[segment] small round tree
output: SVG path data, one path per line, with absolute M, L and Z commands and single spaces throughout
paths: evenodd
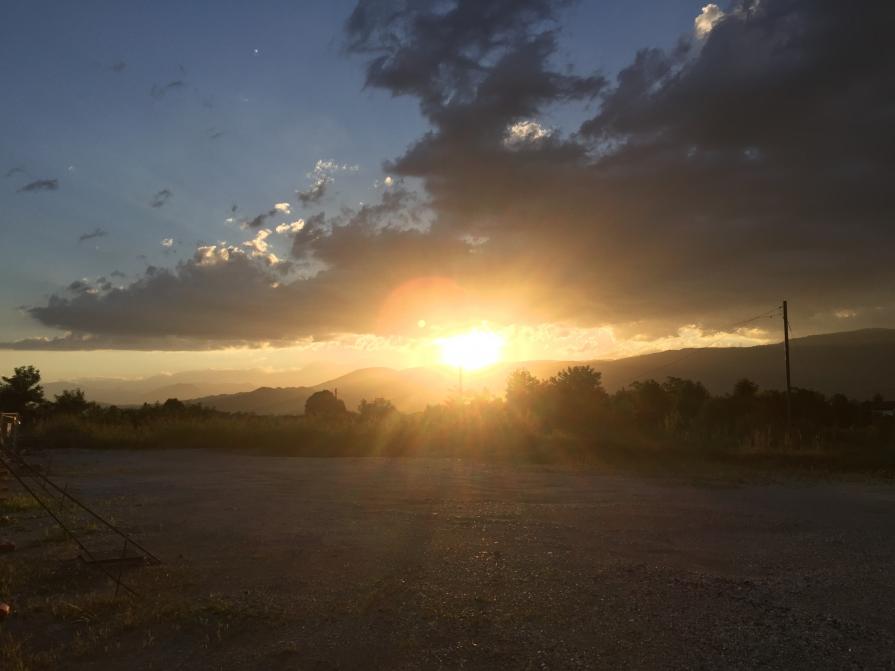
M 311 395 L 307 400 L 305 404 L 305 415 L 315 417 L 335 417 L 347 414 L 345 403 L 336 397 L 333 392 L 326 390 L 321 390 Z

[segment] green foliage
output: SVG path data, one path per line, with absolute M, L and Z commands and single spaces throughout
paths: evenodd
M 15 367 L 13 375 L 1 377 L 3 383 L 0 387 L 0 410 L 7 412 L 17 412 L 29 417 L 44 401 L 43 389 L 40 383 L 40 372 L 33 366 Z

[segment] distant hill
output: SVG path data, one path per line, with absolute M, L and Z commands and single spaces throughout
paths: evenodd
M 840 392 L 857 399 L 866 399 L 879 392 L 888 398 L 895 397 L 895 329 L 866 329 L 857 331 L 828 334 L 798 338 L 791 341 L 792 380 L 794 386 L 812 389 L 829 394 Z M 660 379 L 669 376 L 685 377 L 703 382 L 714 394 L 728 392 L 738 378 L 747 377 L 758 383 L 761 388 L 782 389 L 785 384 L 783 343 L 741 348 L 710 348 L 670 351 L 594 364 L 604 371 L 604 382 L 611 391 L 643 375 Z
M 478 392 L 502 395 L 507 377 L 513 370 L 525 368 L 538 378 L 548 378 L 568 365 L 590 365 L 602 372 L 605 387 L 611 392 L 638 379 L 654 378 L 660 380 L 672 375 L 701 381 L 715 394 L 728 392 L 739 378 L 748 377 L 764 388 L 782 388 L 784 384 L 783 343 L 763 346 L 674 350 L 607 361 L 537 361 L 504 363 L 485 370 L 465 375 L 464 387 L 468 394 Z M 399 370 L 384 368 L 361 369 L 313 386 L 273 388 L 264 387 L 250 391 L 201 397 L 192 400 L 221 410 L 265 414 L 300 414 L 309 395 L 321 389 L 336 390 L 349 408 L 355 408 L 363 398 L 387 397 L 402 411 L 415 411 L 444 400 L 457 391 L 458 372 L 445 366 Z M 800 338 L 791 341 L 793 385 L 830 394 L 840 392 L 857 399 L 867 399 L 877 392 L 888 398 L 895 398 L 895 329 L 868 329 Z
M 126 405 L 161 402 L 169 398 L 191 398 L 205 396 L 230 394 L 257 389 L 260 385 L 275 386 L 295 386 L 315 384 L 345 373 L 348 369 L 343 365 L 315 363 L 300 369 L 283 371 L 270 371 L 258 369 L 226 370 L 207 369 L 155 375 L 138 379 L 98 378 L 84 378 L 46 382 L 43 384 L 46 396 L 51 399 L 65 389 L 81 388 L 89 400 L 107 404 Z
M 335 390 L 348 407 L 354 409 L 364 397 L 369 400 L 378 397 L 389 398 L 399 409 L 417 410 L 442 401 L 456 388 L 456 373 L 452 370 L 433 367 L 398 370 L 387 368 L 372 368 L 360 369 L 321 384 L 312 386 L 276 388 L 263 387 L 247 392 L 219 395 L 193 399 L 191 400 L 223 411 L 234 412 L 252 412 L 260 414 L 303 414 L 305 400 L 314 392 L 324 389 Z

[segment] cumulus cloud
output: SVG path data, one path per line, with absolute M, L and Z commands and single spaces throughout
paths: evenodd
M 253 256 L 264 255 L 269 251 L 269 244 L 266 240 L 271 234 L 271 229 L 262 229 L 257 231 L 255 237 L 251 240 L 244 242 L 243 246 L 250 248 L 252 251 Z
M 305 223 L 304 219 L 300 219 L 290 223 L 282 223 L 276 226 L 275 231 L 279 234 L 293 234 L 299 232 L 304 227 Z
M 556 68 L 561 0 L 412 2 L 359 1 L 346 26 L 347 50 L 366 61 L 366 86 L 415 99 L 430 128 L 383 169 L 399 183 L 422 184 L 422 199 L 398 185 L 380 192 L 381 201 L 330 217 L 318 212 L 294 230 L 272 230 L 292 236 L 291 255 L 297 272 L 283 277 L 253 245 L 204 247 L 172 269 L 153 269 L 122 289 L 56 296 L 28 311 L 40 323 L 75 335 L 124 341 L 277 342 L 342 333 L 388 333 L 422 319 L 435 324 L 460 316 L 506 323 L 567 323 L 585 329 L 610 325 L 616 335 L 676 336 L 683 324 L 706 334 L 774 306 L 784 296 L 820 330 L 842 324 L 842 305 L 859 315 L 847 321 L 891 318 L 895 203 L 891 185 L 895 172 L 895 104 L 888 53 L 895 8 L 888 3 L 841 3 L 810 0 L 735 0 L 702 38 L 686 36 L 667 50 L 647 46 L 611 81 L 591 72 Z M 576 106 L 588 117 L 578 128 L 541 135 L 534 124 L 556 106 Z M 514 127 L 525 140 L 520 148 L 506 142 Z M 260 230 L 275 209 L 246 224 Z
M 412 196 L 399 194 L 389 200 L 344 213 L 327 222 L 322 216 L 297 231 L 296 257 L 306 268 L 309 262 L 316 267 L 312 272 L 289 278 L 290 263 L 270 252 L 270 229 L 257 230 L 254 238 L 238 246 L 225 243 L 199 246 L 193 255 L 170 269 L 152 266 L 125 287 L 91 286 L 96 291 L 53 295 L 45 305 L 28 308 L 28 313 L 39 322 L 71 334 L 62 341 L 33 341 L 30 346 L 61 349 L 103 342 L 107 347 L 138 348 L 164 343 L 183 348 L 184 342 L 257 345 L 266 343 L 287 344 L 302 338 L 329 338 L 341 333 L 395 332 L 410 324 L 394 324 L 395 315 L 383 310 L 398 285 L 432 275 L 446 276 L 452 268 L 477 263 L 463 242 L 444 237 L 435 244 L 430 233 L 391 224 L 391 214 L 411 203 Z M 367 250 L 358 264 L 349 263 L 360 247 Z M 394 305 L 405 305 L 407 297 L 399 294 L 391 299 Z M 485 318 L 484 305 L 476 304 L 477 318 Z M 486 268 L 480 268 L 474 273 L 483 278 L 490 276 Z M 414 299 L 426 305 L 425 296 Z
M 560 2 L 453 2 L 407 6 L 372 1 L 359 3 L 347 26 L 349 50 L 367 57 L 367 85 L 417 99 L 432 129 L 386 167 L 397 176 L 421 178 L 432 198 L 438 231 L 488 237 L 479 252 L 500 268 L 528 267 L 554 295 L 553 316 L 585 324 L 638 323 L 644 329 L 674 329 L 682 323 L 721 325 L 777 299 L 783 290 L 808 313 L 827 311 L 826 304 L 847 302 L 850 296 L 891 305 L 881 287 L 895 280 L 893 269 L 873 240 L 891 239 L 895 232 L 884 224 L 895 212 L 895 201 L 886 186 L 895 166 L 889 144 L 894 111 L 886 44 L 895 9 L 886 4 L 862 5 L 858 21 L 851 6 L 807 0 L 735 1 L 723 19 L 710 7 L 703 18 L 714 26 L 698 46 L 685 37 L 667 50 L 646 47 L 611 83 L 597 76 L 551 70 Z M 533 119 L 550 106 L 588 100 L 597 95 L 597 111 L 572 137 L 553 136 L 513 153 L 505 143 L 508 130 Z
M 717 4 L 711 3 L 703 7 L 700 14 L 694 19 L 694 26 L 695 32 L 698 37 L 703 38 L 708 35 L 719 20 L 724 17 L 724 13 Z
M 286 202 L 281 203 L 277 203 L 274 205 L 274 209 L 281 213 L 286 214 L 291 214 L 291 205 Z
M 161 242 L 162 247 L 169 248 L 173 247 L 174 243 L 174 242 L 173 238 L 164 238 Z
M 535 121 L 527 120 L 517 122 L 510 125 L 506 130 L 504 137 L 504 143 L 507 147 L 514 148 L 518 148 L 537 143 L 551 137 L 552 131 Z

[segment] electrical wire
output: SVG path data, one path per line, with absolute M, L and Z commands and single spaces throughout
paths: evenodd
M 701 349 L 693 347 L 691 350 L 679 357 L 658 366 L 645 370 L 625 384 L 622 388 L 627 387 L 653 372 L 667 368 L 693 355 Z M 764 318 L 768 318 L 772 319 L 778 316 L 783 306 L 777 306 L 774 309 L 735 323 L 723 327 L 720 331 L 727 331 Z

